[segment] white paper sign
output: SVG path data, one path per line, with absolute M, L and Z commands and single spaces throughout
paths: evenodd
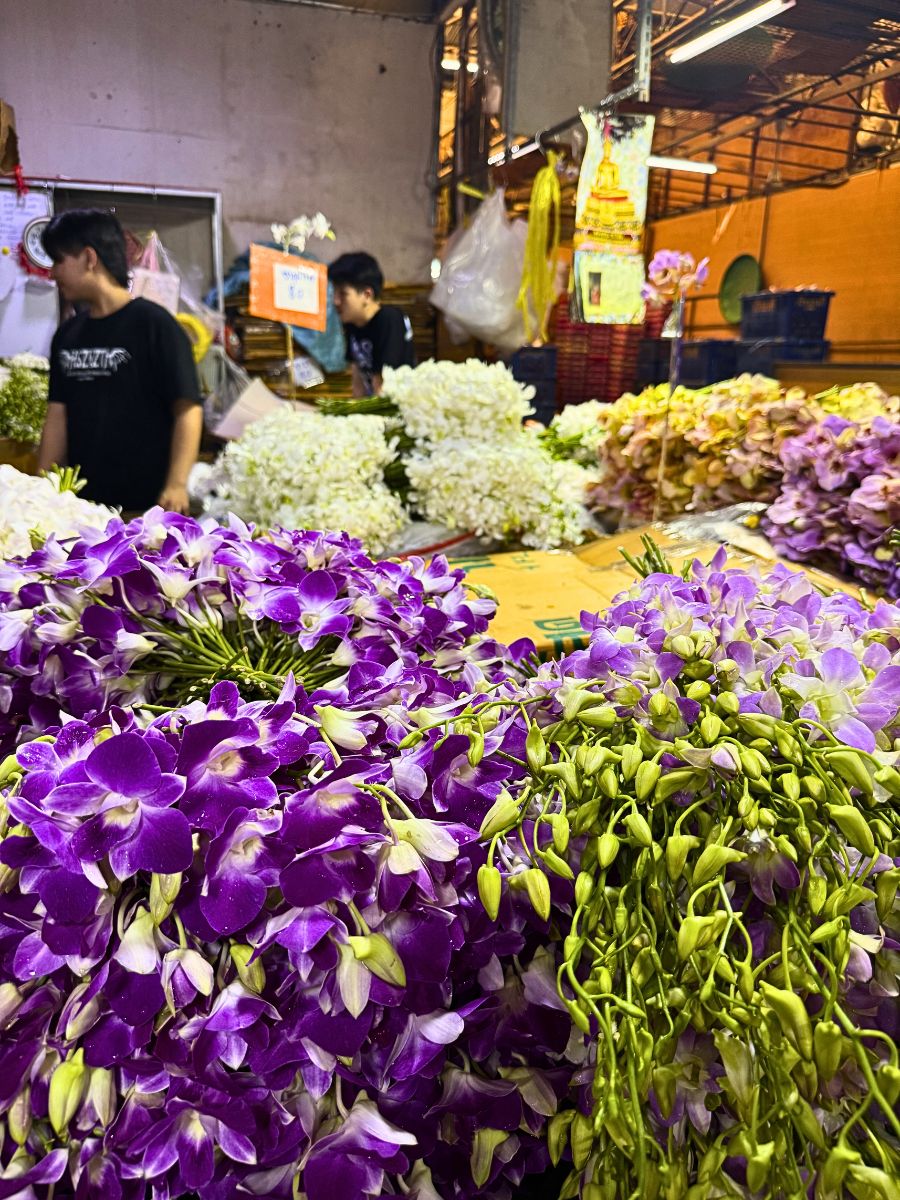
M 224 417 L 214 432 L 217 437 L 228 440 L 240 437 L 246 428 L 257 420 L 278 408 L 280 404 L 278 397 L 268 389 L 260 379 L 255 379 L 245 390 Z
M 325 382 L 325 376 L 312 360 L 305 357 L 294 359 L 294 382 L 296 386 L 306 389 L 318 386 Z
M 274 281 L 274 301 L 277 308 L 305 314 L 316 314 L 319 308 L 319 277 L 315 271 L 300 264 L 296 266 L 276 263 L 273 265 Z
M 154 302 L 166 309 L 173 315 L 177 315 L 180 295 L 180 278 L 177 274 L 150 270 L 138 267 L 133 270 L 131 291 L 133 296 L 141 297 Z

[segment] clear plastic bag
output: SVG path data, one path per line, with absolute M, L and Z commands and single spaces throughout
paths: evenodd
M 525 337 L 523 318 L 517 302 L 523 272 L 527 225 L 521 221 L 509 221 L 506 215 L 503 190 L 498 190 L 481 204 L 470 226 L 449 250 L 441 274 L 431 294 L 431 303 L 443 312 L 450 328 L 491 343 L 503 349 L 513 349 L 523 344 Z

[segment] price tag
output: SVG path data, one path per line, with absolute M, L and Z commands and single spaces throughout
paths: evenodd
M 325 331 L 327 318 L 327 272 L 324 265 L 255 244 L 250 245 L 250 311 L 253 316 L 320 331 Z

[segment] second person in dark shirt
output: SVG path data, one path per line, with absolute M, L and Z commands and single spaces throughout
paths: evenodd
M 348 356 L 351 361 L 354 396 L 378 395 L 382 391 L 384 367 L 415 366 L 412 326 L 400 309 L 380 302 L 384 284 L 383 274 L 375 258 L 364 252 L 343 254 L 330 265 L 328 275 L 333 287 L 335 307 L 344 325 Z

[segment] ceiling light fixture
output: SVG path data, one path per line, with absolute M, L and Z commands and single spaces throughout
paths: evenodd
M 767 1 L 734 18 L 712 28 L 670 51 L 667 57 L 674 64 L 687 61 L 792 8 L 797 0 L 765 0 Z
M 711 175 L 716 173 L 717 167 L 714 163 L 683 159 L 665 156 L 652 155 L 647 158 L 647 167 L 669 170 Z
M 459 59 L 448 58 L 446 57 L 441 60 L 441 68 L 450 71 L 459 71 L 461 66 Z

